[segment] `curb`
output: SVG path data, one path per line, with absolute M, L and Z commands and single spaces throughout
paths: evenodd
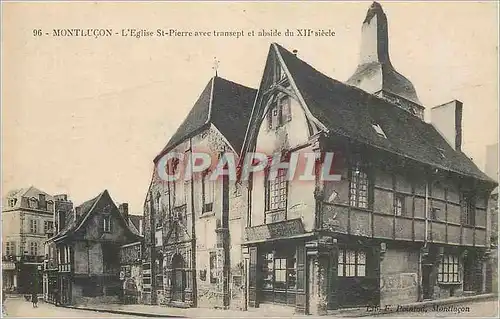
M 106 309 L 98 308 L 83 307 L 71 306 L 60 306 L 64 308 L 79 310 L 90 311 L 91 311 L 103 313 L 107 313 L 120 314 L 136 316 L 143 317 L 169 318 L 186 318 L 188 317 L 175 315 L 161 314 L 152 313 L 138 312 L 123 310 Z
M 410 307 L 420 308 L 438 305 L 450 305 L 467 302 L 494 299 L 498 298 L 498 294 L 483 294 L 471 296 L 434 300 L 404 304 L 399 306 L 412 308 Z M 120 310 L 96 308 L 89 307 L 67 306 L 59 306 L 61 307 L 70 309 L 108 313 L 119 314 L 143 317 L 170 318 L 189 318 L 181 315 L 174 315 L 153 313 L 129 311 L 127 310 Z M 340 317 L 351 318 L 373 316 L 382 316 L 386 314 L 392 314 L 396 312 L 394 309 L 390 310 L 386 310 L 381 307 L 380 310 L 369 311 L 363 310 L 365 308 L 357 308 L 350 310 L 337 310 L 330 312 L 325 316 L 321 317 Z

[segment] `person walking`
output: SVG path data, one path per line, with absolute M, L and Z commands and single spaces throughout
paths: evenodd
M 2 290 L 2 317 L 8 316 L 7 315 L 7 313 L 5 308 L 5 304 L 7 297 L 6 291 L 4 290 Z
M 31 298 L 33 306 L 33 308 L 37 308 L 38 306 L 38 295 L 34 290 L 31 297 Z
M 59 289 L 55 288 L 57 289 L 54 289 L 54 296 L 55 306 L 59 306 L 60 304 L 60 298 Z

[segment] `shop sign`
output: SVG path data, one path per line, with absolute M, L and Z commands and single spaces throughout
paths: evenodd
M 269 239 L 286 238 L 306 233 L 301 219 L 299 218 L 297 219 L 288 220 L 281 222 L 261 225 L 253 227 L 246 228 L 246 236 L 248 241 L 268 240 Z
M 3 262 L 2 265 L 2 269 L 5 270 L 15 270 L 15 264 L 12 262 Z

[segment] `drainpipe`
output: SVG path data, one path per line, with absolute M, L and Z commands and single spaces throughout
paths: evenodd
M 424 248 L 427 247 L 428 240 L 429 226 L 429 190 L 428 183 L 426 180 L 425 189 L 425 231 L 424 244 Z

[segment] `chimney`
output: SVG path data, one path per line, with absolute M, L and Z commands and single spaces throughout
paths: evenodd
M 143 233 L 143 219 L 141 219 L 143 218 L 139 219 L 139 233 L 142 237 Z
M 127 224 L 129 220 L 128 203 L 123 203 L 119 205 L 119 210 L 120 212 L 127 222 Z
M 292 51 L 295 56 L 297 56 L 298 52 L 298 51 L 299 50 L 295 49 Z
M 54 195 L 55 202 L 56 201 L 61 201 L 63 202 L 68 201 L 68 195 L 66 194 L 57 194 L 59 195 Z
M 77 221 L 80 215 L 81 209 L 81 207 L 79 206 L 75 208 L 74 211 L 74 220 Z
M 361 38 L 360 57 L 358 65 L 353 75 L 347 80 L 347 84 L 355 86 L 369 93 L 374 94 L 390 101 L 394 104 L 407 104 L 409 105 L 401 107 L 407 110 L 411 108 L 421 109 L 422 105 L 418 98 L 416 91 L 410 80 L 403 75 L 396 71 L 390 60 L 389 49 L 388 22 L 387 17 L 379 3 L 373 2 L 369 8 L 361 28 Z M 408 101 L 409 103 L 399 101 L 401 98 Z
M 456 100 L 451 101 L 431 108 L 431 123 L 455 150 L 461 151 L 462 139 L 462 116 L 463 102 Z

